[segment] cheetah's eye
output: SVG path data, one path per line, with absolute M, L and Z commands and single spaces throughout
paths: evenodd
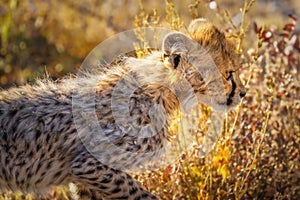
M 233 72 L 235 71 L 231 70 L 230 71 L 226 71 L 225 75 L 224 76 L 227 81 L 232 80 L 233 76 Z

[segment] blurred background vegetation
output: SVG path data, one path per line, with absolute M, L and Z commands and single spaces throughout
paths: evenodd
M 67 0 L 1 0 L 0 5 L 0 87 L 4 88 L 34 82 L 36 78 L 48 78 L 57 79 L 68 73 L 76 73 L 84 59 L 97 44 L 116 33 L 137 27 L 148 26 L 159 26 L 184 31 L 192 18 L 206 17 L 237 40 L 237 51 L 240 55 L 242 63 L 241 76 L 246 84 L 248 91 L 246 98 L 236 111 L 227 112 L 223 130 L 212 152 L 204 158 L 199 157 L 201 143 L 195 139 L 194 146 L 174 163 L 160 170 L 133 174 L 135 178 L 141 181 L 146 188 L 163 199 L 300 199 L 300 62 L 299 23 L 297 19 L 300 15 L 300 0 L 259 0 L 255 1 L 229 0 L 149 0 L 145 1 L 127 0 L 83 0 L 79 1 Z M 200 106 L 202 117 L 197 114 L 188 116 L 196 122 L 197 129 L 189 130 L 197 137 L 205 135 L 210 119 L 211 109 Z M 77 199 L 76 194 L 67 188 L 56 188 L 48 199 Z M 0 199 L 33 199 L 29 195 L 2 193 Z M 183 132 L 182 127 L 175 122 L 170 130 L 176 132 Z
M 0 3 L 0 29 L 1 33 L 0 50 L 0 86 L 5 87 L 23 84 L 26 82 L 34 80 L 34 77 L 43 77 L 47 74 L 53 78 L 58 78 L 67 73 L 76 71 L 85 57 L 97 44 L 116 33 L 133 28 L 137 26 L 148 25 L 166 26 L 164 22 L 167 20 L 166 1 L 162 0 L 150 0 L 146 1 L 128 0 L 118 0 L 114 1 L 104 0 L 86 0 L 78 1 L 66 0 L 62 1 L 58 0 L 2 0 Z M 224 28 L 231 27 L 224 19 L 224 11 L 228 10 L 234 19 L 239 20 L 239 9 L 243 6 L 243 1 L 228 0 L 224 1 L 210 1 L 176 0 L 174 3 L 174 9 L 180 17 L 184 24 L 188 24 L 192 18 L 201 17 L 205 17 Z M 249 17 L 254 21 L 261 24 L 272 22 L 272 24 L 281 25 L 288 14 L 299 14 L 300 6 L 299 2 L 295 0 L 277 1 L 259 0 L 251 10 Z M 157 18 L 156 23 L 151 18 L 154 14 Z M 139 21 L 135 18 L 146 20 L 147 21 Z

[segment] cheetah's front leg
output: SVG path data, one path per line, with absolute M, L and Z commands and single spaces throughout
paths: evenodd
M 103 164 L 95 158 L 88 152 L 82 152 L 73 160 L 70 173 L 72 177 L 72 181 L 81 185 L 82 185 L 92 193 L 93 199 L 128 199 L 132 200 L 147 199 L 157 199 L 154 195 L 147 191 L 137 182 L 128 174 L 122 171 L 113 169 Z

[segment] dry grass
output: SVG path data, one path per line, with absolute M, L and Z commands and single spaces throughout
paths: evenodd
M 229 27 L 226 31 L 238 40 L 237 45 L 237 51 L 241 56 L 242 65 L 241 72 L 248 89 L 247 97 L 235 111 L 227 113 L 222 125 L 223 129 L 212 151 L 204 157 L 200 157 L 203 138 L 207 133 L 207 125 L 211 117 L 212 111 L 208 108 L 202 106 L 187 118 L 195 123 L 196 129 L 191 129 L 188 134 L 196 138 L 192 146 L 174 162 L 159 170 L 134 174 L 135 178 L 142 182 L 147 189 L 156 194 L 162 199 L 300 199 L 300 193 L 300 55 L 299 34 L 293 33 L 296 21 L 293 16 L 283 16 L 284 20 L 279 27 L 272 24 L 252 26 L 253 22 L 250 17 L 252 4 L 257 7 L 254 1 L 246 1 L 241 10 L 240 23 L 234 22 L 229 9 L 228 11 L 219 4 L 216 10 L 209 10 L 203 5 L 209 5 L 196 0 L 178 10 L 178 5 L 170 1 L 166 1 L 164 9 L 150 10 L 145 9 L 150 3 L 141 3 L 136 9 L 140 10 L 139 14 L 130 17 L 137 27 L 162 25 L 177 30 L 184 30 L 186 19 L 200 17 L 201 12 L 211 16 L 213 11 L 218 22 L 223 22 L 224 28 Z M 50 195 L 49 199 L 74 199 L 74 194 L 66 188 L 56 188 L 54 193 Z M 26 195 L 8 193 L 0 195 L 0 199 L 33 199 L 30 195 Z M 184 130 L 181 123 L 174 123 L 170 130 L 181 134 Z M 49 32 L 43 38 L 50 40 L 52 32 L 49 20 L 42 29 Z M 14 37 L 12 31 L 10 36 L 5 35 L 2 27 L 2 50 L 9 41 L 9 37 Z M 4 57 L 4 62 L 14 64 L 14 57 Z M 51 59 L 55 59 L 57 52 L 51 48 Z M 190 13 L 189 18 L 185 14 L 182 18 L 182 10 Z M 62 43 L 64 48 L 69 49 L 64 44 L 68 44 L 68 39 Z M 22 45 L 17 47 L 14 56 L 16 56 Z M 0 70 L 7 70 L 11 73 L 5 64 Z M 109 21 L 102 21 L 104 29 Z M 60 41 L 53 41 L 52 45 L 59 45 Z M 72 47 L 68 56 L 73 55 Z M 8 13 L 7 23 L 11 23 Z M 177 119 L 182 120 L 180 114 Z M 100 16 L 89 16 L 95 18 Z M 112 25 L 116 24 L 113 20 Z

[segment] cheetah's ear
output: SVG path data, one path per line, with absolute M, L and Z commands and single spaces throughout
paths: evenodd
M 223 31 L 219 29 L 211 22 L 208 19 L 204 18 L 200 18 L 192 20 L 188 27 L 188 31 L 190 34 L 195 36 L 209 34 L 207 33 L 214 34 L 218 32 L 226 37 L 230 37 L 233 35 L 226 35 L 227 34 Z
M 206 29 L 212 29 L 214 26 L 208 19 L 204 18 L 200 18 L 192 20 L 188 27 L 188 32 L 192 33 L 199 32 L 200 32 Z
M 188 28 L 188 31 L 191 37 L 198 42 L 204 47 L 215 44 L 222 45 L 218 47 L 220 48 L 224 48 L 225 44 L 225 34 L 220 30 L 212 23 L 208 20 L 203 18 L 198 18 L 200 19 L 196 19 L 191 22 Z
M 171 32 L 165 36 L 164 41 L 163 39 L 162 49 L 164 53 L 164 58 L 168 60 L 174 69 L 175 69 L 179 66 L 181 61 L 183 57 L 187 55 L 189 44 L 191 43 L 191 39 L 185 35 L 179 32 Z

